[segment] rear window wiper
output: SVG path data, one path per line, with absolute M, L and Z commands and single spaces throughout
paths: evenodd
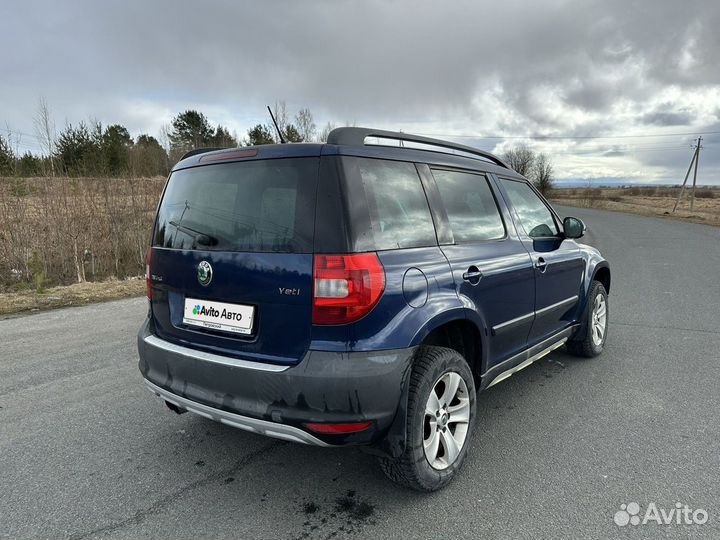
M 170 221 L 170 225 L 171 225 L 184 232 L 188 234 L 194 238 L 198 245 L 209 246 L 214 246 L 218 245 L 219 241 L 216 237 L 198 230 L 183 225 L 178 222 L 174 221 Z

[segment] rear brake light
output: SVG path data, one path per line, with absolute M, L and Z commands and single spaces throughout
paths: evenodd
M 146 257 L 146 272 L 145 274 L 147 290 L 147 298 L 152 301 L 152 292 L 151 269 L 152 247 L 148 247 Z
M 372 426 L 372 421 L 365 421 L 367 422 L 347 423 L 304 423 L 304 426 L 308 429 L 316 433 L 325 434 L 343 434 L 354 433 L 366 430 Z
M 347 255 L 314 255 L 314 266 L 313 324 L 322 325 L 346 324 L 360 319 L 372 310 L 379 300 L 385 288 L 385 275 L 383 267 L 376 253 L 363 253 Z
M 257 150 L 238 150 L 240 151 L 225 152 L 218 154 L 212 154 L 200 157 L 199 160 L 200 162 L 207 161 L 215 161 L 233 159 L 243 158 L 250 157 L 255 157 L 257 154 Z

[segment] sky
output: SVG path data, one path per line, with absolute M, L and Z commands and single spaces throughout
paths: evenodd
M 522 142 L 551 156 L 557 180 L 680 183 L 687 169 L 695 137 L 704 133 L 697 183 L 720 185 L 720 1 L 714 0 L 494 1 L 363 1 L 335 0 L 255 1 L 98 1 L 2 0 L 0 12 L 0 133 L 11 136 L 18 150 L 40 151 L 33 121 L 40 99 L 47 101 L 58 130 L 70 123 L 93 119 L 105 124 L 122 123 L 135 136 L 143 132 L 157 136 L 179 111 L 194 109 L 243 136 L 250 126 L 268 121 L 264 106 L 284 99 L 290 114 L 309 106 L 319 127 L 328 122 L 397 130 L 450 139 L 499 153 Z

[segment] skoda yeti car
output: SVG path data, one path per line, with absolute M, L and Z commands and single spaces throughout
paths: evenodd
M 600 354 L 606 342 L 610 267 L 596 249 L 575 242 L 586 230 L 580 219 L 560 217 L 529 182 L 492 154 L 441 140 L 364 128 L 334 129 L 326 144 L 285 144 L 190 153 L 173 168 L 162 196 L 147 257 L 147 292 L 151 307 L 138 336 L 139 367 L 147 387 L 177 413 L 188 411 L 242 429 L 280 439 L 319 446 L 362 445 L 378 456 L 383 470 L 391 480 L 418 490 L 433 491 L 447 484 L 459 470 L 470 447 L 476 420 L 476 393 L 499 382 L 563 345 L 572 354 L 590 357 Z

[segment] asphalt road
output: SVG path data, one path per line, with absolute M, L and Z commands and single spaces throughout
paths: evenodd
M 558 351 L 479 396 L 479 429 L 461 476 L 442 492 L 426 495 L 401 490 L 386 481 L 372 457 L 356 449 L 320 449 L 262 438 L 188 414 L 177 417 L 144 388 L 136 364 L 135 335 L 147 308 L 143 298 L 43 313 L 0 322 L 0 538 L 341 538 L 345 537 L 402 538 L 720 538 L 720 332 L 717 325 L 720 302 L 720 228 L 605 212 L 562 208 L 561 212 L 585 218 L 590 230 L 586 240 L 600 248 L 612 264 L 611 323 L 606 353 L 594 360 L 579 360 Z M 708 511 L 705 525 L 616 525 L 612 519 L 622 503 L 639 502 L 642 514 L 651 502 L 669 512 L 677 502 Z

